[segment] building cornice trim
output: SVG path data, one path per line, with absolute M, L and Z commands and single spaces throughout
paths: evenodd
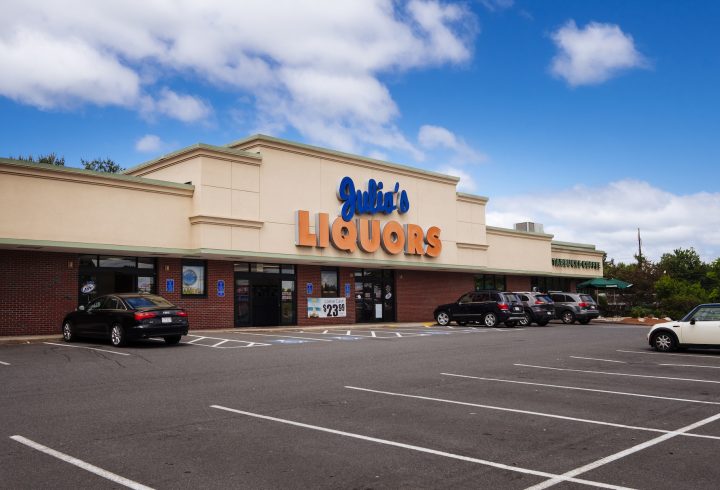
M 244 218 L 236 218 L 224 216 L 197 215 L 193 216 L 189 216 L 190 225 L 207 224 L 223 226 L 228 226 L 248 228 L 259 229 L 263 227 L 264 222 L 262 221 Z

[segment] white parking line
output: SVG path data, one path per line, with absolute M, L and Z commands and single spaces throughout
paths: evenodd
M 313 337 L 296 337 L 287 335 L 267 334 L 254 333 L 244 332 L 238 332 L 237 335 L 249 335 L 262 336 L 273 337 L 290 338 L 308 340 L 331 342 L 333 341 L 329 339 L 321 339 Z M 298 333 L 303 333 L 302 331 Z
M 196 338 L 187 342 L 181 342 L 184 344 L 205 347 L 223 349 L 230 349 L 245 348 L 263 346 L 270 346 L 270 344 L 242 340 L 226 339 L 211 337 L 201 336 L 189 334 L 188 337 L 196 337 Z M 220 341 L 211 345 L 199 343 L 195 343 L 203 340 Z M 223 344 L 227 343 L 230 342 L 242 345 L 223 346 Z
M 633 426 L 589 419 L 585 419 L 539 412 L 486 405 L 422 396 L 383 391 L 351 386 L 344 386 L 348 389 L 362 391 L 379 394 L 432 401 L 451 404 L 508 412 L 551 418 L 583 423 L 607 426 L 626 429 L 660 433 L 670 433 L 674 431 L 637 426 Z M 696 437 L 700 438 L 720 440 L 720 436 L 715 436 L 696 434 L 682 434 L 691 437 Z
M 9 437 L 18 442 L 41 452 L 88 471 L 113 482 L 135 490 L 152 490 L 151 487 L 146 486 L 113 473 L 73 457 L 50 448 L 18 435 Z
M 685 367 L 705 368 L 716 369 L 720 369 L 720 366 L 697 365 L 689 364 L 659 364 L 657 365 L 664 366 Z
M 574 356 L 569 356 L 570 358 L 586 360 L 590 360 L 607 362 L 616 363 L 627 363 L 624 361 L 612 360 L 586 357 Z
M 701 400 L 678 398 L 643 394 L 595 389 L 569 386 L 530 382 L 522 381 L 480 377 L 466 375 L 447 373 L 441 373 L 441 375 L 487 381 L 492 381 L 506 383 L 518 384 L 556 388 L 583 391 L 629 396 L 685 402 L 692 403 L 716 405 L 720 405 L 720 402 L 707 401 Z
M 683 435 L 684 433 L 720 419 L 720 413 L 700 421 L 677 430 L 650 440 L 609 456 L 570 471 L 565 473 L 559 478 L 554 478 L 540 484 L 529 487 L 525 490 L 539 490 L 544 489 L 564 481 L 561 477 L 575 477 L 604 465 L 618 460 L 624 457 L 660 443 L 679 435 Z
M 600 374 L 616 376 L 638 377 L 643 378 L 648 378 L 669 380 L 707 383 L 720 384 L 720 381 L 685 378 L 666 377 L 658 376 L 636 374 L 624 373 L 618 373 L 584 370 L 541 366 L 516 363 L 515 366 L 526 367 L 541 369 L 561 371 L 586 373 L 593 374 Z
M 64 347 L 75 348 L 85 349 L 109 353 L 126 356 L 130 356 L 132 354 L 120 352 L 102 349 L 82 346 L 73 345 L 56 343 L 48 342 L 43 342 L 44 344 Z
M 264 415 L 256 413 L 239 410 L 217 405 L 211 405 L 212 408 L 238 414 L 304 428 L 386 445 L 444 457 L 488 466 L 514 472 L 533 475 L 541 477 L 555 479 L 588 485 L 601 488 L 620 489 L 626 490 L 628 488 L 598 482 L 559 475 L 524 468 L 456 454 L 408 444 L 337 430 Z
M 0 365 L 9 366 L 12 364 L 6 362 L 0 361 Z
M 622 350 L 617 350 L 617 352 L 628 353 L 632 353 L 652 355 L 659 355 L 657 356 L 666 355 L 671 356 L 694 357 L 698 357 L 711 358 L 715 359 L 720 360 L 720 355 L 705 355 L 701 354 L 679 353 L 674 353 L 651 351 L 644 351 Z

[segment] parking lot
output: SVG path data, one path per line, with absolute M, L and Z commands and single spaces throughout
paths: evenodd
M 552 323 L 548 327 L 506 328 L 441 327 L 418 325 L 194 333 L 175 346 L 149 340 L 120 350 L 103 343 L 49 341 L 45 343 L 0 346 L 0 413 L 0 479 L 6 488 L 302 488 L 689 488 L 716 488 L 720 475 L 715 456 L 720 445 L 720 352 L 694 351 L 665 354 L 650 351 L 643 327 L 593 324 L 587 326 Z

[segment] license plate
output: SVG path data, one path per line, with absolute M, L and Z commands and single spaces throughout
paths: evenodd
M 513 311 L 520 311 L 520 309 L 521 308 L 517 307 L 512 308 L 515 310 Z
M 161 322 L 164 323 L 171 323 L 172 321 L 172 317 L 162 317 Z

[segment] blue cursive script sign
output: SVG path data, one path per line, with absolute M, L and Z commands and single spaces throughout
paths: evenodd
M 344 221 L 351 221 L 355 214 L 373 214 L 380 213 L 389 214 L 396 210 L 401 214 L 406 213 L 410 207 L 408 196 L 405 190 L 400 191 L 399 187 L 399 183 L 395 182 L 394 190 L 383 192 L 383 182 L 377 182 L 373 179 L 368 180 L 367 191 L 356 190 L 354 182 L 350 177 L 346 176 L 341 181 L 338 191 L 338 197 L 343 203 L 341 211 L 341 216 Z

